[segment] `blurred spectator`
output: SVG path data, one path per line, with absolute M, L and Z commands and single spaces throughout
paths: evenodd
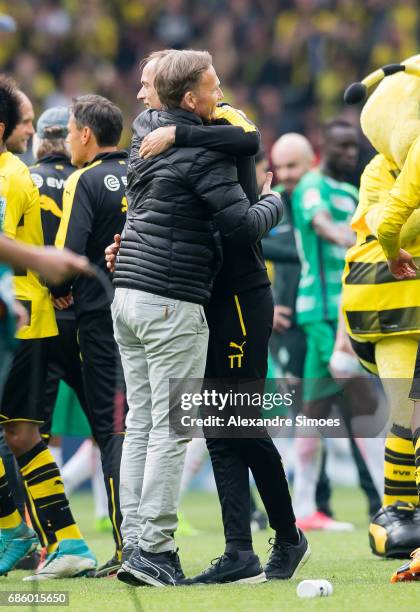
M 416 0 L 282 0 L 273 3 L 262 0 L 208 0 L 204 3 L 188 0 L 14 0 L 6 9 L 17 22 L 17 33 L 0 32 L 0 61 L 4 69 L 13 74 L 34 102 L 38 114 L 47 106 L 67 103 L 73 96 L 91 91 L 109 97 L 124 109 L 126 123 L 124 144 L 128 144 L 131 122 L 138 110 L 135 99 L 139 84 L 138 61 L 151 51 L 168 47 L 206 48 L 212 53 L 228 101 L 244 109 L 260 127 L 265 149 L 269 150 L 272 143 L 283 133 L 293 131 L 305 133 L 318 153 L 319 125 L 324 119 L 341 114 L 343 91 L 348 83 L 361 77 L 374 68 L 387 63 L 397 62 L 417 52 L 420 38 L 420 19 Z

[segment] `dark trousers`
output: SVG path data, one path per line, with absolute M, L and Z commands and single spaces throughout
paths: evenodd
M 124 414 L 119 412 L 117 402 L 117 389 L 120 378 L 119 371 L 121 367 L 117 346 L 114 338 L 112 319 L 110 309 L 98 312 L 84 313 L 78 317 L 77 322 L 81 360 L 81 370 L 86 400 L 86 415 L 92 430 L 93 437 L 97 443 L 101 453 L 101 459 L 108 499 L 108 509 L 113 528 L 113 534 L 117 549 L 122 549 L 122 542 L 120 529 L 122 518 L 119 500 L 119 474 L 123 439 L 124 419 Z
M 79 402 L 84 412 L 87 413 L 87 405 L 82 375 L 80 353 L 80 349 L 77 337 L 77 326 L 74 313 L 72 317 L 62 318 L 58 314 L 57 321 L 59 335 L 51 339 L 50 348 L 47 380 L 44 397 L 44 412 L 45 420 L 40 429 L 41 434 L 47 439 L 50 435 L 54 408 L 57 400 L 60 381 L 64 381 L 76 394 Z
M 93 436 L 101 452 L 101 459 L 108 499 L 108 509 L 113 528 L 113 534 L 117 549 L 121 548 L 120 528 L 122 519 L 119 500 L 119 474 L 123 437 L 123 418 L 118 418 L 116 399 L 119 382 L 119 357 L 113 334 L 111 311 L 103 311 L 87 313 L 76 318 L 58 318 L 59 335 L 52 340 L 45 397 L 46 422 L 41 428 L 41 434 L 49 437 L 53 410 L 55 405 L 60 379 L 67 383 L 76 393 L 81 406 L 87 417 Z
M 227 551 L 235 549 L 251 549 L 249 470 L 250 468 L 268 516 L 270 525 L 280 536 L 293 537 L 296 533 L 295 520 L 286 478 L 280 455 L 265 429 L 260 437 L 250 438 L 207 438 L 207 445 L 211 459 L 221 507 Z M 242 379 L 254 380 L 262 393 L 267 372 L 268 346 L 273 318 L 273 301 L 270 287 L 263 287 L 239 294 L 213 299 L 206 311 L 210 333 L 206 372 L 206 379 L 221 379 L 232 388 L 239 388 Z

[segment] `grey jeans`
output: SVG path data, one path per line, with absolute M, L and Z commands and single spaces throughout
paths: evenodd
M 177 507 L 186 449 L 187 439 L 178 439 L 169 435 L 169 379 L 203 378 L 204 374 L 208 341 L 208 329 L 203 306 L 136 290 L 117 288 L 112 306 L 115 336 L 121 356 L 127 390 L 128 412 L 126 420 L 126 433 L 123 445 L 120 478 L 120 499 L 123 518 L 122 531 L 124 543 L 138 544 L 143 550 L 156 553 L 174 550 L 175 545 L 173 535 L 177 527 Z

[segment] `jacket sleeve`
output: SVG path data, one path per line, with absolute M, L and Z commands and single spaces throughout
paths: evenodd
M 280 222 L 283 212 L 283 205 L 281 199 L 276 195 L 270 194 L 261 198 L 259 202 L 252 206 L 238 182 L 236 165 L 233 159 L 207 151 L 197 158 L 189 170 L 188 178 L 194 191 L 211 211 L 221 234 L 235 244 L 252 244 L 261 240 L 268 231 Z
M 397 256 L 400 246 L 400 235 L 401 229 L 414 210 L 420 207 L 420 136 L 413 144 L 410 149 L 403 167 L 391 190 L 378 227 L 378 239 L 387 258 L 393 258 Z
M 175 146 L 180 147 L 203 147 L 212 150 L 214 150 L 237 156 L 254 156 L 258 151 L 260 143 L 260 138 L 258 130 L 245 132 L 241 127 L 237 126 L 224 125 L 202 126 L 197 126 L 177 125 L 175 135 Z
M 56 237 L 55 246 L 60 249 L 67 248 L 81 255 L 85 255 L 87 242 L 92 230 L 92 226 L 94 214 L 93 207 L 93 199 L 86 184 L 85 175 L 77 171 L 68 178 L 64 189 L 63 200 L 63 213 Z M 72 279 L 58 287 L 51 287 L 51 291 L 54 296 L 58 297 L 69 294 L 72 283 Z
M 253 156 L 258 152 L 260 145 L 260 135 L 255 125 L 240 111 L 228 105 L 217 106 L 216 112 L 215 121 L 223 122 L 223 125 L 216 124 L 209 126 L 195 126 L 177 125 L 175 135 L 175 146 L 180 147 L 200 147 L 223 152 L 236 156 Z

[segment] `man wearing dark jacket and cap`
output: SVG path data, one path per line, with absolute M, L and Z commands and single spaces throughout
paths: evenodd
M 121 354 L 127 387 L 129 409 L 121 470 L 123 492 L 125 467 L 137 463 L 141 496 L 139 511 L 139 545 L 123 568 L 135 581 L 159 586 L 175 584 L 182 574 L 173 539 L 177 523 L 176 508 L 187 440 L 169 437 L 169 379 L 203 378 L 208 340 L 208 330 L 203 308 L 210 299 L 214 277 L 220 266 L 222 254 L 220 234 L 234 244 L 253 244 L 281 219 L 282 202 L 270 193 L 252 208 L 239 183 L 234 159 L 225 154 L 200 147 L 173 148 L 149 161 L 138 157 L 138 149 L 145 135 L 156 128 L 167 125 L 195 126 L 209 120 L 222 96 L 209 53 L 189 51 L 171 53 L 159 63 L 156 86 L 165 111 L 146 111 L 135 122 L 127 185 L 128 213 L 114 279 L 116 293 L 113 305 L 114 327 Z

